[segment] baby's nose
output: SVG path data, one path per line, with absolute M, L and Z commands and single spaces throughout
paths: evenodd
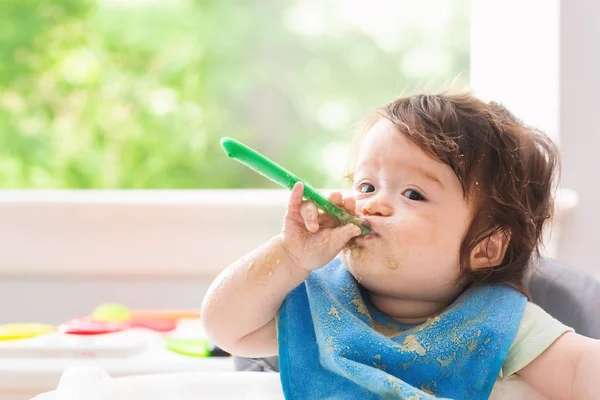
M 392 208 L 386 203 L 381 201 L 377 201 L 371 200 L 364 204 L 361 209 L 361 215 L 382 216 L 388 216 L 392 215 Z

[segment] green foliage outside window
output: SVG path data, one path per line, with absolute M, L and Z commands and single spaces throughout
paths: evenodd
M 0 188 L 214 188 L 275 187 L 272 183 L 225 157 L 219 146 L 219 137 L 230 136 L 256 148 L 317 187 L 338 186 L 346 148 L 356 122 L 373 108 L 407 91 L 423 88 L 438 89 L 459 75 L 468 80 L 469 54 L 468 1 L 437 2 L 401 1 L 395 2 L 285 1 L 105 0 L 0 0 Z M 436 3 L 441 9 L 430 9 Z

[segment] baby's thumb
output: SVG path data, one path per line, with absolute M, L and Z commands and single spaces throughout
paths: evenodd
M 361 229 L 357 226 L 350 223 L 339 227 L 332 230 L 332 236 L 330 244 L 334 251 L 335 252 L 339 252 L 347 243 L 351 238 L 361 235 Z

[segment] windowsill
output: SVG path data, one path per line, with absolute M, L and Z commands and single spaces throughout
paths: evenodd
M 0 274 L 27 276 L 103 276 L 194 277 L 212 279 L 230 263 L 261 244 L 279 232 L 289 193 L 285 190 L 105 191 L 0 191 Z M 559 225 L 577 203 L 577 195 L 571 191 L 564 189 L 559 191 L 553 231 L 553 240 L 549 241 L 548 252 L 551 257 Z

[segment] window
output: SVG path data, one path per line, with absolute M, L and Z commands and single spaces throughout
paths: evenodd
M 219 147 L 220 136 L 232 136 L 254 147 L 319 188 L 340 185 L 346 147 L 355 123 L 373 108 L 408 90 L 441 88 L 460 75 L 466 83 L 469 76 L 469 1 L 422 1 L 296 0 L 277 2 L 231 2 L 183 0 L 61 0 L 46 2 L 3 1 L 0 23 L 0 187 L 36 189 L 162 189 L 274 187 L 269 181 L 228 161 Z

